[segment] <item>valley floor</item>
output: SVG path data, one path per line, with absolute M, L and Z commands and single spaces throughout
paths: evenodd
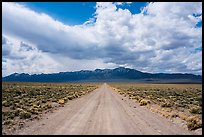
M 80 98 L 71 101 L 65 104 L 65 106 L 57 110 L 53 113 L 46 114 L 43 118 L 37 121 L 33 121 L 27 124 L 26 127 L 16 131 L 16 132 L 12 134 L 51 134 L 58 135 L 65 134 L 63 135 L 76 134 L 94 134 L 98 135 L 107 134 L 115 134 L 143 135 L 147 134 L 152 135 L 160 134 L 169 135 L 192 134 L 196 134 L 195 132 L 184 129 L 175 124 L 161 116 L 150 111 L 144 106 L 140 106 L 136 103 L 120 95 L 112 89 L 109 85 L 103 84 L 101 87 Z

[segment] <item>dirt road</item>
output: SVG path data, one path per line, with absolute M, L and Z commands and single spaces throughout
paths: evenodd
M 131 100 L 121 98 L 123 97 L 111 89 L 107 84 L 103 84 L 100 88 L 82 97 L 75 100 L 69 101 L 66 105 L 55 112 L 48 114 L 42 119 L 38 121 L 34 122 L 29 126 L 15 133 L 16 134 L 128 134 L 143 135 L 147 134 L 151 135 L 156 134 L 191 134 L 193 133 L 175 125 L 166 119 L 158 115 L 151 112 L 146 108 L 138 105 Z

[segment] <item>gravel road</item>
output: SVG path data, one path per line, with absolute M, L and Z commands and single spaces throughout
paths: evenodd
M 146 135 L 156 135 L 163 134 L 167 135 L 184 134 L 192 134 L 194 133 L 177 126 L 172 123 L 163 117 L 162 117 L 157 114 L 153 113 L 143 106 L 139 106 L 138 104 L 133 102 L 133 101 L 123 97 L 116 92 L 107 84 L 103 84 L 101 87 L 86 95 L 80 98 L 70 101 L 63 107 L 57 110 L 53 113 L 46 114 L 43 118 L 38 121 L 34 121 L 29 126 L 15 132 L 15 134 L 41 134 L 56 135 L 81 134 L 79 135 L 88 134 L 94 134 L 98 135 L 109 134 L 109 135 L 114 134 L 123 134 Z

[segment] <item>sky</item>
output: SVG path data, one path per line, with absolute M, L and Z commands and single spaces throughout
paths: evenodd
M 103 69 L 108 68 L 124 67 L 131 68 L 144 72 L 155 73 L 189 73 L 198 75 L 202 75 L 202 2 L 147 2 L 83 2 L 15 2 L 2 2 L 2 75 L 5 76 L 15 73 L 26 73 L 30 74 L 53 73 L 70 71 Z

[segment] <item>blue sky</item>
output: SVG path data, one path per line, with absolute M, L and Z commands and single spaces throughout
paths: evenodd
M 31 74 L 38 73 L 49 73 L 69 71 L 102 69 L 107 68 L 125 67 L 132 68 L 145 72 L 158 73 L 185 73 L 202 74 L 202 3 L 196 2 L 189 3 L 175 2 L 155 2 L 153 3 L 137 2 L 48 2 L 2 2 L 2 72 L 4 76 L 14 73 L 27 73 Z
M 30 8 L 36 11 L 45 13 L 50 15 L 54 18 L 67 24 L 72 25 L 76 25 L 81 24 L 86 21 L 93 16 L 93 14 L 95 10 L 94 8 L 96 4 L 95 2 L 24 2 L 25 6 L 26 5 Z
M 38 12 L 42 12 L 48 14 L 54 18 L 65 23 L 69 25 L 77 25 L 82 24 L 88 20 L 88 19 L 93 17 L 94 15 L 95 10 L 96 2 L 19 2 L 20 4 L 24 4 L 30 8 Z M 118 5 L 117 7 L 124 9 L 126 8 L 130 10 L 131 13 L 135 14 L 140 12 L 140 8 L 144 7 L 147 3 L 145 2 L 139 2 L 135 3 L 132 3 L 131 6 L 128 4 Z

